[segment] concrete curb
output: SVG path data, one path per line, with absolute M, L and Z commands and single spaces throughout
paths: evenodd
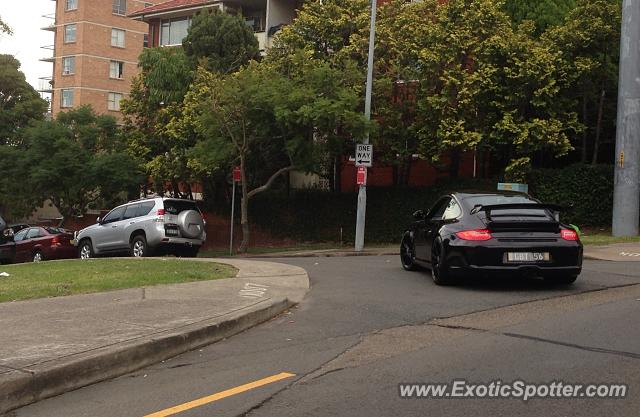
M 54 396 L 102 381 L 118 377 L 189 351 L 214 343 L 244 331 L 269 320 L 297 304 L 297 300 L 292 302 L 289 298 L 267 299 L 255 305 L 250 306 L 251 311 L 238 310 L 223 319 L 211 319 L 137 339 L 108 346 L 35 365 L 27 369 L 15 370 L 2 374 L 0 378 L 0 415 L 14 409 Z M 308 276 L 305 272 L 304 277 L 308 281 Z

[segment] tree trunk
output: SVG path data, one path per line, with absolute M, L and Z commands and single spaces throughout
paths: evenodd
M 597 164 L 599 148 L 602 126 L 602 122 L 606 92 L 604 88 L 602 88 L 599 102 L 598 111 L 595 140 L 594 143 L 594 148 L 592 160 L 592 164 Z
M 585 165 L 587 161 L 587 152 L 588 130 L 588 115 L 587 102 L 587 98 L 586 87 L 583 93 L 583 99 L 582 108 L 584 129 L 583 134 L 582 140 L 581 161 Z
M 248 217 L 248 206 L 249 200 L 247 179 L 246 172 L 246 163 L 245 156 L 242 152 L 240 156 L 241 184 L 242 195 L 241 202 L 241 219 L 242 235 L 243 237 L 239 249 L 239 253 L 246 253 L 250 239 L 250 231 Z

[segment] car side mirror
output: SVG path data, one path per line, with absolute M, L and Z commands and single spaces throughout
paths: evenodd
M 424 220 L 426 216 L 423 210 L 419 210 L 413 213 L 413 215 L 414 219 L 419 220 Z
M 101 219 L 102 220 L 99 216 L 98 218 L 97 216 L 96 221 L 98 224 L 102 224 L 102 223 Z

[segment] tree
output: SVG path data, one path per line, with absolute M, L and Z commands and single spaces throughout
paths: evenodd
M 547 28 L 562 25 L 566 16 L 576 5 L 576 0 L 507 0 L 504 4 L 504 9 L 511 17 L 513 22 L 518 25 L 525 20 L 531 20 L 535 22 L 536 32 L 538 35 L 543 33 Z
M 89 208 L 96 208 L 122 202 L 129 197 L 136 195 L 144 178 L 135 160 L 124 152 L 117 131 L 113 129 L 116 120 L 107 116 L 97 116 L 87 106 L 63 114 L 56 121 L 42 121 L 27 129 L 25 133 L 25 150 L 22 158 L 29 170 L 25 186 L 31 194 L 38 197 L 40 203 L 47 199 L 51 200 L 65 217 L 83 215 Z
M 362 134 L 367 126 L 358 110 L 359 96 L 345 82 L 344 74 L 333 69 L 327 64 L 304 55 L 298 55 L 299 72 L 287 78 L 269 65 L 253 62 L 236 73 L 226 75 L 209 72 L 201 68 L 194 84 L 185 101 L 185 119 L 193 123 L 205 139 L 196 146 L 191 154 L 193 163 L 203 169 L 216 170 L 238 161 L 241 169 L 242 185 L 241 216 L 243 238 L 239 251 L 245 252 L 250 242 L 248 207 L 250 199 L 271 187 L 280 176 L 295 169 L 312 172 L 330 144 L 337 128 L 353 134 Z M 266 178 L 255 175 L 257 165 L 264 165 L 273 167 Z M 278 156 L 279 165 L 271 165 L 262 157 L 265 152 Z
M 457 170 L 455 157 L 459 152 L 482 148 L 493 151 L 505 163 L 527 168 L 534 153 L 544 151 L 556 156 L 565 155 L 571 148 L 568 134 L 579 129 L 575 114 L 560 95 L 560 85 L 566 82 L 560 55 L 557 51 L 539 42 L 532 36 L 533 24 L 523 24 L 514 32 L 508 18 L 493 0 L 452 0 L 438 8 L 433 24 L 425 28 L 422 38 L 424 45 L 420 58 L 422 71 L 416 111 L 418 121 L 416 125 L 422 154 L 435 159 L 447 151 L 452 152 L 451 175 Z
M 11 55 L 0 55 L 0 145 L 13 144 L 17 144 L 20 140 L 18 132 L 29 125 L 33 120 L 42 120 L 47 108 L 47 104 L 31 86 L 27 83 L 24 75 L 20 70 L 20 62 Z
M 0 34 L 5 33 L 11 35 L 13 34 L 13 33 L 12 29 L 0 18 Z
M 575 100 L 574 107 L 580 109 L 581 123 L 586 127 L 583 131 L 581 147 L 581 161 L 587 163 L 590 136 L 593 140 L 591 159 L 592 164 L 598 163 L 599 149 L 605 129 L 611 142 L 615 134 L 615 128 L 621 16 L 621 3 L 616 0 L 578 0 L 576 8 L 569 13 L 563 25 L 552 28 L 544 34 L 544 39 L 562 54 L 567 73 L 571 74 L 571 82 L 566 86 L 565 95 Z
M 154 181 L 157 193 L 164 194 L 167 183 L 171 184 L 175 196 L 188 197 L 180 194 L 178 183 L 183 182 L 188 185 L 193 179 L 187 166 L 186 152 L 195 142 L 193 137 L 173 137 L 167 130 L 167 126 L 172 119 L 180 114 L 182 102 L 192 80 L 193 73 L 182 48 L 149 48 L 142 52 L 139 60 L 140 74 L 134 79 L 129 96 L 122 103 L 122 110 L 124 117 L 124 128 L 129 152 L 140 161 L 146 172 Z
M 205 10 L 195 14 L 187 36 L 183 41 L 183 47 L 193 69 L 202 64 L 209 71 L 224 73 L 234 72 L 250 61 L 259 58 L 260 54 L 258 42 L 252 30 L 240 15 L 232 15 L 215 9 L 211 11 Z

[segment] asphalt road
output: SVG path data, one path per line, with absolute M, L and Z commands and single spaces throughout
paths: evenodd
M 279 261 L 304 267 L 309 273 L 313 286 L 305 301 L 290 312 L 232 338 L 123 377 L 100 383 L 17 410 L 14 417 L 145 417 L 178 405 L 172 412 L 154 414 L 185 417 L 238 416 L 555 416 L 639 416 L 640 404 L 640 275 L 637 264 L 585 261 L 584 273 L 572 287 L 553 287 L 540 280 L 471 280 L 454 287 L 435 287 L 427 272 L 403 272 L 396 257 L 287 258 Z M 628 383 L 628 393 L 625 399 L 482 399 L 400 399 L 398 383 L 447 382 L 463 379 L 475 383 L 524 381 L 528 383 Z M 277 381 L 270 380 L 258 387 L 242 387 L 246 384 L 286 372 L 296 375 Z M 181 405 L 205 397 L 201 402 Z

